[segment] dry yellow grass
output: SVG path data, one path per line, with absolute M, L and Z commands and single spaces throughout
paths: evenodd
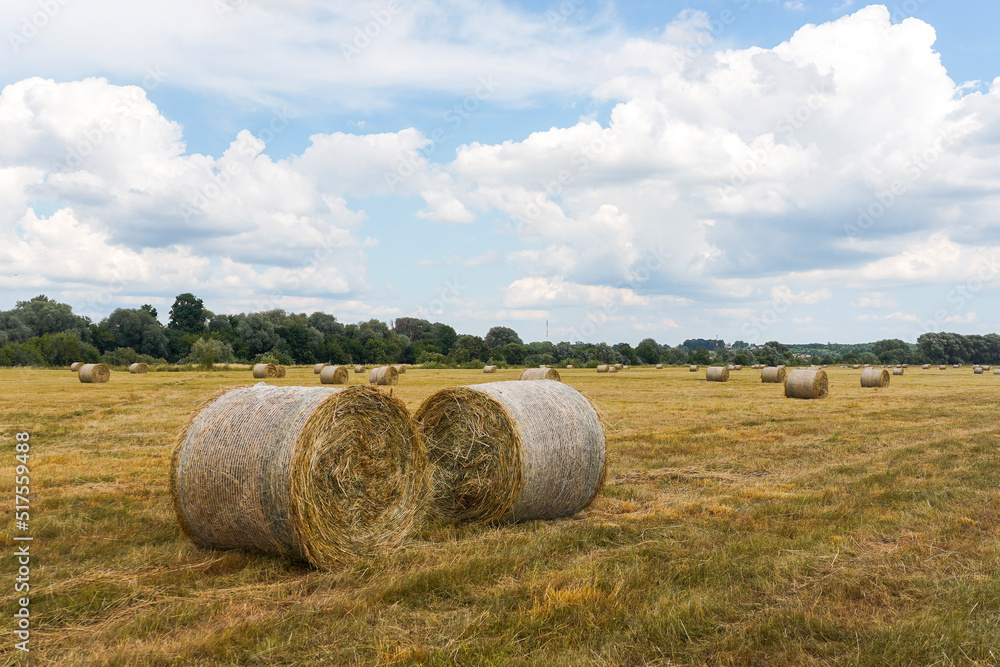
M 167 476 L 172 439 L 195 406 L 221 388 L 250 384 L 247 371 L 121 374 L 110 384 L 87 386 L 65 371 L 0 370 L 0 403 L 5 469 L 12 469 L 14 431 L 31 431 L 32 522 L 36 553 L 32 579 L 33 664 L 198 665 L 248 664 L 743 665 L 998 664 L 1000 656 L 1000 432 L 995 415 L 1000 380 L 970 373 L 913 373 L 897 379 L 886 389 L 861 389 L 858 370 L 829 369 L 830 396 L 822 401 L 786 401 L 780 385 L 761 384 L 756 374 L 735 374 L 728 383 L 710 383 L 686 369 L 637 369 L 610 378 L 586 369 L 564 371 L 561 379 L 592 397 L 608 426 L 608 487 L 587 511 L 571 519 L 496 527 L 429 526 L 403 552 L 327 573 L 264 555 L 199 550 L 182 537 L 171 509 Z M 412 410 L 438 388 L 483 382 L 482 371 L 432 371 L 410 368 L 405 385 L 390 388 Z M 273 385 L 316 385 L 310 368 L 293 368 Z M 519 370 L 500 370 L 489 379 L 514 380 Z M 0 648 L 6 661 L 14 660 L 10 638 Z M 13 502 L 8 493 L 0 506 L 9 518 Z M 9 521 L 0 539 L 11 552 Z M 11 589 L 7 585 L 2 604 L 11 610 Z

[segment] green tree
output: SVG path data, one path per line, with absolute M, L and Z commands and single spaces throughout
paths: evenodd
M 239 336 L 243 341 L 250 355 L 258 355 L 271 350 L 277 345 L 280 339 L 276 332 L 274 324 L 264 315 L 260 313 L 252 313 L 242 318 L 236 328 Z
M 502 347 L 510 343 L 523 344 L 523 342 L 519 336 L 513 329 L 502 326 L 494 326 L 488 332 L 484 340 L 486 347 L 492 349 Z
M 636 355 L 642 363 L 649 364 L 657 364 L 661 362 L 662 358 L 662 350 L 660 345 L 652 338 L 646 338 L 639 343 L 635 350 Z
M 204 307 L 202 300 L 189 293 L 177 295 L 171 308 L 168 328 L 191 334 L 202 334 L 206 328 L 207 311 Z
M 28 328 L 31 337 L 68 331 L 76 333 L 85 341 L 90 323 L 87 319 L 73 314 L 72 309 L 68 304 L 56 302 L 43 295 L 39 295 L 28 301 L 19 301 L 10 313 L 14 315 L 18 321 Z
M 168 353 L 168 340 L 162 326 L 150 312 L 141 308 L 137 309 L 128 309 L 118 308 L 100 324 L 112 335 L 117 347 L 130 347 L 138 353 L 148 355 L 155 358 L 164 358 Z

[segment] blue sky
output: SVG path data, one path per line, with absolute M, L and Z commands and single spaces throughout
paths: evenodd
M 481 335 L 498 323 L 533 339 L 576 340 L 677 343 L 689 337 L 795 342 L 915 339 L 922 331 L 996 332 L 1000 244 L 996 214 L 1000 190 L 1000 60 L 993 32 L 1000 8 L 982 3 L 905 0 L 884 5 L 798 0 L 712 0 L 697 2 L 471 2 L 463 0 L 381 0 L 348 4 L 310 0 L 49 3 L 15 0 L 0 8 L 6 38 L 0 46 L 0 220 L 5 240 L 0 308 L 43 292 L 97 319 L 116 307 L 153 303 L 165 314 L 175 294 L 192 290 L 216 313 L 274 308 L 332 312 L 344 321 L 417 315 Z

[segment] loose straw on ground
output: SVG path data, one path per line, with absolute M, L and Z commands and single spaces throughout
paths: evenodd
M 444 389 L 429 397 L 414 416 L 425 436 L 433 473 L 432 510 L 438 515 L 456 521 L 485 522 L 548 519 L 571 515 L 585 508 L 602 488 L 605 475 L 605 435 L 599 417 L 587 399 L 575 389 L 560 382 L 531 382 L 507 381 Z
M 172 456 L 171 487 L 174 507 L 183 532 L 201 547 L 262 551 L 294 558 L 325 568 L 356 557 L 367 557 L 399 547 L 419 522 L 429 486 L 426 450 L 403 403 L 369 386 L 340 389 L 324 387 L 275 387 L 262 384 L 218 394 L 193 415 L 181 432 Z

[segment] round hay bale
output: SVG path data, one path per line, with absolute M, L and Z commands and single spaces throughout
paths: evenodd
M 938 369 L 943 371 L 947 369 L 947 366 L 945 365 L 940 365 Z
M 71 373 L 72 372 L 78 372 L 80 368 L 84 365 L 85 365 L 84 362 L 73 362 L 70 366 Z
M 570 369 L 574 369 L 574 365 L 567 365 L 566 368 L 568 370 Z
M 354 368 L 354 372 L 357 374 L 364 373 L 365 369 L 366 368 L 362 365 L 356 365 Z
M 731 364 L 728 364 L 727 367 L 728 370 L 733 371 L 735 370 L 735 365 Z
M 398 385 L 398 372 L 394 366 L 385 366 L 372 369 L 369 373 L 369 384 L 388 386 L 389 385 Z
M 851 367 L 854 369 L 859 369 L 861 368 L 860 364 L 855 364 Z
M 110 369 L 104 364 L 99 363 L 97 364 L 85 364 L 78 369 L 78 379 L 83 383 L 107 383 L 110 378 Z
M 984 365 L 983 367 L 984 371 L 989 371 L 993 368 L 989 365 Z
M 145 363 L 137 362 L 130 365 L 129 368 L 130 373 L 135 374 L 143 374 L 148 372 L 148 365 Z
M 790 372 L 785 380 L 785 396 L 789 398 L 812 399 L 820 399 L 828 396 L 828 381 L 826 372 L 822 370 L 797 369 Z
M 590 402 L 575 389 L 563 383 L 509 381 L 443 389 L 428 398 L 414 416 L 424 435 L 433 476 L 431 512 L 453 520 L 485 523 L 556 518 L 575 514 L 590 504 L 603 486 L 605 475 L 605 435 L 600 419 Z
M 260 379 L 273 378 L 277 376 L 277 367 L 273 364 L 267 363 L 269 364 L 258 364 L 254 365 L 252 373 L 254 378 Z
M 908 364 L 904 364 L 906 363 L 902 364 L 901 363 L 901 367 L 905 369 L 906 368 L 908 368 Z
M 973 369 L 974 374 L 983 374 L 984 370 L 983 368 L 979 366 L 975 366 Z
M 323 363 L 318 363 L 314 365 L 313 370 L 314 374 L 321 374 L 323 368 L 327 366 L 329 364 Z
M 893 375 L 901 376 L 904 375 L 904 369 L 900 367 L 895 367 L 897 368 L 893 368 Z
M 519 380 L 548 380 L 561 381 L 558 371 L 554 369 L 544 368 L 531 368 L 523 370 Z
M 993 369 L 993 374 L 998 375 L 1000 375 L 1000 368 L 997 368 Z
M 628 365 L 623 365 L 622 370 L 627 370 L 631 367 Z
M 393 366 L 397 371 L 398 374 L 401 375 L 406 373 L 406 366 L 401 364 Z
M 195 412 L 181 431 L 171 461 L 171 489 L 174 506 L 183 533 L 201 547 L 261 551 L 302 560 L 323 568 L 357 557 L 367 557 L 399 546 L 419 523 L 429 484 L 426 449 L 403 403 L 372 388 L 278 387 L 260 384 L 219 394 Z
M 661 363 L 655 365 L 655 368 L 659 370 L 664 368 L 664 365 Z
M 624 370 L 625 366 L 621 363 L 618 363 L 614 365 L 616 370 L 619 371 Z
M 878 388 L 887 387 L 890 382 L 890 376 L 887 370 L 883 369 L 878 369 L 870 368 L 864 370 L 861 376 L 861 386 L 864 388 Z
M 786 376 L 786 370 L 784 366 L 778 366 L 776 367 L 764 367 L 761 372 L 761 383 L 784 383 Z
M 734 370 L 737 371 L 742 371 L 742 365 L 738 364 L 737 363 L 734 367 Z
M 320 382 L 323 384 L 335 384 L 337 385 L 349 383 L 349 372 L 346 366 L 338 365 L 327 365 L 320 371 Z
M 953 367 L 954 368 L 958 369 L 962 367 L 962 365 L 960 364 L 954 364 Z
M 286 367 L 282 365 L 278 365 L 276 368 L 276 373 L 275 378 L 282 378 L 286 377 Z
M 719 366 L 710 366 L 707 370 L 706 377 L 707 381 L 714 382 L 727 382 L 729 378 L 729 370 L 727 367 Z
M 484 367 L 483 372 L 489 374 L 494 373 L 498 370 L 496 365 L 487 365 L 485 366 Z
M 930 364 L 923 364 L 921 368 L 924 370 L 930 369 Z
M 612 367 L 605 364 L 601 364 L 596 367 L 596 373 L 607 373 L 612 372 Z
M 700 368 L 696 365 L 692 365 L 689 367 L 689 371 L 692 372 L 697 372 L 699 369 Z

